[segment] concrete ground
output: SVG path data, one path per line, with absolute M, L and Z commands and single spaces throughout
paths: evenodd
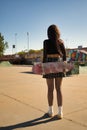
M 0 130 L 87 130 L 87 75 L 85 74 L 80 75 L 71 77 L 67 77 L 63 79 L 62 87 L 63 95 L 63 103 L 64 117 L 62 120 L 58 120 L 55 118 L 47 118 L 43 115 L 47 112 L 48 107 L 47 102 L 47 89 L 45 79 L 43 79 L 41 75 L 36 75 L 31 73 L 32 68 L 27 66 L 28 67 L 24 66 L 23 67 L 19 66 L 14 66 L 10 67 L 0 67 Z M 57 108 L 56 93 L 54 90 L 54 111 L 56 115 L 57 113 Z

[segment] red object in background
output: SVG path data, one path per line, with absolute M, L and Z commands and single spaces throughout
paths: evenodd
M 38 74 L 42 74 L 42 63 L 41 62 L 38 62 L 34 63 L 34 64 L 32 68 L 33 73 Z

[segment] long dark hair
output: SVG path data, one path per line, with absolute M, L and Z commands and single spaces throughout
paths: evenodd
M 48 28 L 47 34 L 48 32 L 48 38 L 54 40 L 56 40 L 60 39 L 60 32 L 57 26 L 55 25 L 50 25 Z
M 61 51 L 59 43 L 60 44 L 61 43 L 60 38 L 60 33 L 59 29 L 56 25 L 52 24 L 54 25 L 50 25 L 48 28 L 47 33 L 49 39 L 56 45 L 58 52 L 60 55 L 60 56 L 64 56 L 63 55 Z

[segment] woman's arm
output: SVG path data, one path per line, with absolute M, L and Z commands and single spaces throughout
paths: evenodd
M 44 41 L 43 44 L 43 63 L 45 63 L 46 62 L 47 54 L 46 41 Z
M 66 50 L 64 44 L 65 43 L 61 43 L 61 49 L 63 56 L 63 61 L 66 61 Z

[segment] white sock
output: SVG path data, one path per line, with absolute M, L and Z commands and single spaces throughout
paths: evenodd
M 64 107 L 60 106 L 58 108 L 58 114 L 62 114 L 63 116 L 63 108 Z
M 53 113 L 53 106 L 49 106 L 48 113 L 51 114 Z

